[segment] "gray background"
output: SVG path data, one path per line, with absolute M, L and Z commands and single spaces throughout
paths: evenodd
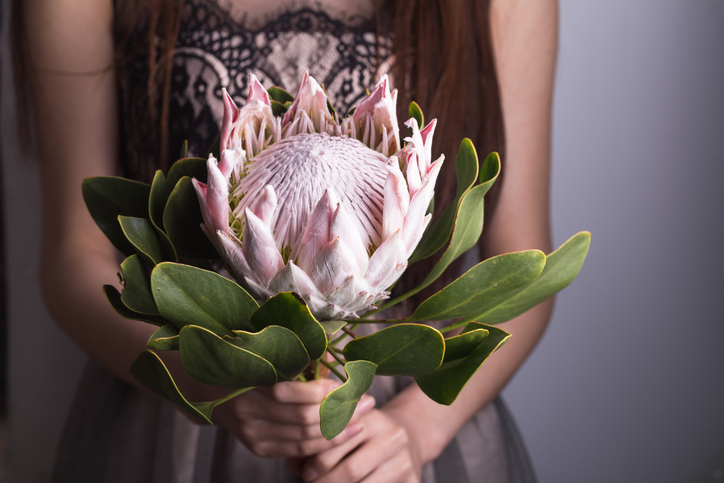
M 519 422 L 542 482 L 687 482 L 724 481 L 724 319 L 721 313 L 724 231 L 722 224 L 724 156 L 724 2 L 717 0 L 586 1 L 561 1 L 561 43 L 555 101 L 553 160 L 553 227 L 556 246 L 583 228 L 594 233 L 589 258 L 578 280 L 559 297 L 552 324 L 540 345 L 504 393 Z M 45 482 L 53 451 L 84 357 L 49 319 L 38 294 L 38 194 L 36 165 L 20 157 L 10 141 L 15 123 L 5 101 L 2 117 L 5 228 L 8 246 L 10 339 L 9 468 L 17 482 Z M 3 94 L 9 96 L 8 69 L 3 72 Z

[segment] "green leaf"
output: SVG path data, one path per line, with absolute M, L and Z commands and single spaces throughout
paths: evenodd
M 494 257 L 479 263 L 446 287 L 423 302 L 406 321 L 427 321 L 453 319 L 481 313 L 487 307 L 496 307 L 513 296 L 521 288 L 536 280 L 544 269 L 546 258 L 542 252 L 535 250 L 522 252 L 510 253 Z
M 118 222 L 118 215 L 145 218 L 148 212 L 148 201 L 150 190 L 150 185 L 118 177 L 94 177 L 85 179 L 82 184 L 82 194 L 87 207 L 92 217 L 98 226 L 117 249 L 127 256 L 132 255 L 135 251 L 134 247 L 126 238 Z
M 298 337 L 289 329 L 279 326 L 270 326 L 257 333 L 253 333 L 241 331 L 234 331 L 236 338 L 228 340 L 233 344 L 260 356 L 271 363 L 280 379 L 291 380 L 305 369 L 310 363 L 309 355 Z
M 440 332 L 429 326 L 418 324 L 399 324 L 381 330 L 371 335 L 354 339 L 345 345 L 344 352 L 345 360 L 365 360 L 376 363 L 378 367 L 376 373 L 382 375 L 413 376 L 428 373 L 441 365 L 444 353 L 444 338 Z
M 115 311 L 121 316 L 127 319 L 144 321 L 158 326 L 162 326 L 169 323 L 163 317 L 144 314 L 129 309 L 122 301 L 122 296 L 114 286 L 110 285 L 103 285 L 103 291 L 108 301 Z
M 177 350 L 179 349 L 179 341 L 180 337 L 178 331 L 170 324 L 166 324 L 158 329 L 148 340 L 146 344 L 150 348 L 164 351 Z
M 419 105 L 415 101 L 411 101 L 408 112 L 410 117 L 415 119 L 420 129 L 424 128 L 424 115 Z
M 179 345 L 182 364 L 187 373 L 199 381 L 214 386 L 228 388 L 256 387 L 260 386 L 271 387 L 277 382 L 277 374 L 272 364 L 256 354 L 228 342 L 211 331 L 195 325 L 186 325 L 180 332 L 180 338 Z
M 330 321 L 319 321 L 328 336 L 334 335 L 335 334 L 349 323 L 348 321 L 340 320 L 334 320 Z
M 280 117 L 286 113 L 287 111 L 287 107 L 286 107 L 281 103 L 272 99 L 271 104 L 272 112 L 275 117 Z
M 161 170 L 157 170 L 155 174 L 151 188 L 149 199 L 149 212 L 150 218 L 156 228 L 163 229 L 163 212 L 165 208 L 167 198 L 166 185 L 166 180 Z
M 451 337 L 445 339 L 445 351 L 443 363 L 466 357 L 470 354 L 480 345 L 481 341 L 489 336 L 489 331 L 479 327 L 478 329 L 464 332 L 459 335 Z
M 488 324 L 497 324 L 511 319 L 521 314 L 565 288 L 576 278 L 582 267 L 589 249 L 591 234 L 587 232 L 580 232 L 569 239 L 555 251 L 547 256 L 545 266 L 541 274 L 536 280 L 519 290 L 496 305 L 486 306 L 486 309 L 470 316 L 456 325 L 472 320 Z
M 157 306 L 161 314 L 167 319 L 180 331 L 182 327 L 191 324 L 203 327 L 219 334 L 231 335 L 231 330 L 254 330 L 249 321 L 252 314 L 258 307 L 256 301 L 237 284 L 216 273 L 187 265 L 166 262 L 156 266 L 151 275 L 151 288 Z
M 206 183 L 207 181 L 207 161 L 202 158 L 184 158 L 175 162 L 170 169 L 167 178 L 167 196 L 170 196 L 179 181 L 184 177 L 195 178 L 201 182 Z
M 262 304 L 260 308 L 251 316 L 251 324 L 257 331 L 272 325 L 277 325 L 288 328 L 296 334 L 304 345 L 311 359 L 317 359 L 323 355 L 327 346 L 327 337 L 324 329 L 311 313 L 304 300 L 293 292 L 283 292 L 272 297 Z
M 148 349 L 139 355 L 131 366 L 130 372 L 142 385 L 151 391 L 160 396 L 183 408 L 192 415 L 212 425 L 211 418 L 211 413 L 212 407 L 203 403 L 199 403 L 198 407 L 190 402 L 182 395 L 165 365 L 158 355 Z
M 431 256 L 443 247 L 450 237 L 459 209 L 460 199 L 474 184 L 478 176 L 478 157 L 472 141 L 466 138 L 461 143 L 455 162 L 455 167 L 457 179 L 457 188 L 456 195 L 439 218 L 425 234 L 408 262 L 411 264 L 417 261 Z
M 273 86 L 269 88 L 268 87 L 267 92 L 271 100 L 275 101 L 281 104 L 288 102 L 293 102 L 294 96 L 287 91 L 280 87 L 276 86 Z
M 465 357 L 453 360 L 446 361 L 437 369 L 427 374 L 417 376 L 415 379 L 421 390 L 433 400 L 441 404 L 449 405 L 453 403 L 468 381 L 488 357 L 492 353 L 501 346 L 510 335 L 501 329 L 472 322 L 466 327 L 465 332 L 489 331 L 488 335 L 482 339 L 476 348 Z
M 184 140 L 180 152 L 180 158 L 186 158 L 188 154 L 188 140 Z
M 167 260 L 163 249 L 155 228 L 149 219 L 121 216 L 119 216 L 119 223 L 125 235 L 135 248 L 137 252 L 151 267 Z
M 331 440 L 342 432 L 350 420 L 360 399 L 372 384 L 377 366 L 373 363 L 365 360 L 346 362 L 344 368 L 347 375 L 347 380 L 344 384 L 330 392 L 323 400 L 320 407 L 320 427 L 323 435 L 327 440 Z
M 163 217 L 165 230 L 174 246 L 179 257 L 188 258 L 210 259 L 219 258 L 218 254 L 200 226 L 203 220 L 198 199 L 190 178 L 182 177 L 169 197 Z
M 152 294 L 151 289 L 148 270 L 138 255 L 132 255 L 121 263 L 121 267 L 123 275 L 123 290 L 121 295 L 121 299 L 124 305 L 134 312 L 150 315 L 160 315 Z

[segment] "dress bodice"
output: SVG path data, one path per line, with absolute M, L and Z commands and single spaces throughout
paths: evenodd
M 174 56 L 169 95 L 169 153 L 174 161 L 184 140 L 188 140 L 189 156 L 203 156 L 217 135 L 223 114 L 222 87 L 226 89 L 239 106 L 244 104 L 248 90 L 248 74 L 255 74 L 265 87 L 280 86 L 294 94 L 303 73 L 307 70 L 325 89 L 333 105 L 342 115 L 357 103 L 375 83 L 391 54 L 391 40 L 376 35 L 374 19 L 357 16 L 346 18 L 334 18 L 319 6 L 306 1 L 302 7 L 283 11 L 273 18 L 260 22 L 236 17 L 214 1 L 190 0 L 185 3 Z M 141 54 L 120 65 L 118 74 L 121 102 L 123 156 L 138 157 L 133 164 L 144 166 L 145 158 L 156 155 L 159 147 L 151 145 L 150 128 L 142 129 L 148 118 L 147 87 L 148 57 Z M 146 42 L 142 25 L 131 41 Z

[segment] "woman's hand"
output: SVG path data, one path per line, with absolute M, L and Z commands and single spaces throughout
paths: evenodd
M 374 398 L 366 395 L 362 398 L 352 419 L 346 429 L 338 436 L 329 442 L 321 435 L 319 410 L 321 402 L 330 391 L 339 385 L 336 381 L 323 379 L 307 382 L 281 382 L 270 388 L 258 388 L 237 397 L 215 409 L 214 414 L 214 422 L 228 429 L 255 455 L 268 458 L 283 457 L 305 457 L 330 450 L 349 441 L 361 432 L 365 424 L 359 419 L 374 407 Z
M 407 427 L 401 418 L 392 411 L 384 408 L 370 411 L 358 420 L 364 426 L 358 434 L 343 443 L 322 451 L 308 460 L 302 471 L 302 476 L 305 481 L 315 481 L 315 483 L 390 482 L 419 482 L 421 477 L 422 463 L 418 439 L 413 436 L 412 428 Z

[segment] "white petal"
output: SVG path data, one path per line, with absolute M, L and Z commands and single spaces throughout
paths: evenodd
M 398 230 L 381 245 L 375 252 L 371 258 L 369 266 L 364 278 L 371 287 L 373 292 L 377 292 L 387 288 L 382 285 L 392 271 L 402 262 L 406 260 L 404 247 L 402 241 L 401 230 Z
M 343 283 L 345 279 L 354 273 L 357 268 L 353 255 L 347 246 L 340 242 L 339 238 L 336 238 L 320 251 L 314 261 L 313 266 L 309 274 L 311 279 L 323 295 L 327 295 L 331 293 L 339 286 Z
M 409 188 L 410 197 L 414 196 L 421 187 L 422 183 L 422 179 L 419 168 L 417 158 L 414 151 L 411 151 L 406 154 L 407 174 L 407 181 Z
M 407 185 L 399 168 L 399 164 L 396 158 L 391 158 L 392 162 L 388 166 L 388 174 L 385 185 L 383 217 L 383 227 L 382 240 L 385 240 L 398 230 L 404 226 L 405 217 L 409 207 L 410 199 L 407 189 Z
M 269 288 L 272 292 L 277 293 L 292 291 L 305 298 L 310 295 L 322 297 L 317 288 L 307 274 L 294 264 L 293 261 L 289 261 L 286 267 L 277 273 L 270 283 Z
M 251 210 L 245 209 L 245 227 L 243 237 L 242 250 L 251 270 L 252 275 L 261 285 L 266 287 L 277 272 L 284 267 L 283 259 L 277 249 L 271 231 Z
M 240 282 L 246 276 L 251 276 L 252 272 L 245 258 L 242 250 L 241 243 L 233 234 L 219 230 L 215 234 L 215 240 L 214 244 L 234 277 Z
M 291 258 L 295 260 L 297 265 L 306 272 L 310 273 L 315 258 L 321 249 L 329 243 L 330 239 L 329 230 L 330 220 L 337 205 L 333 203 L 333 194 L 328 188 L 316 205 L 310 216 L 304 231 L 301 241 L 292 251 Z
M 353 255 L 358 267 L 358 276 L 363 276 L 367 268 L 369 262 L 369 258 L 366 247 L 363 243 L 358 230 L 355 225 L 347 214 L 343 204 L 338 204 L 331 221 L 329 232 L 330 232 L 330 239 L 339 237 L 344 244 L 349 248 Z
M 277 205 L 277 199 L 273 187 L 270 185 L 266 185 L 259 195 L 256 198 L 251 206 L 251 211 L 261 219 L 267 226 L 271 227 L 271 225 Z

